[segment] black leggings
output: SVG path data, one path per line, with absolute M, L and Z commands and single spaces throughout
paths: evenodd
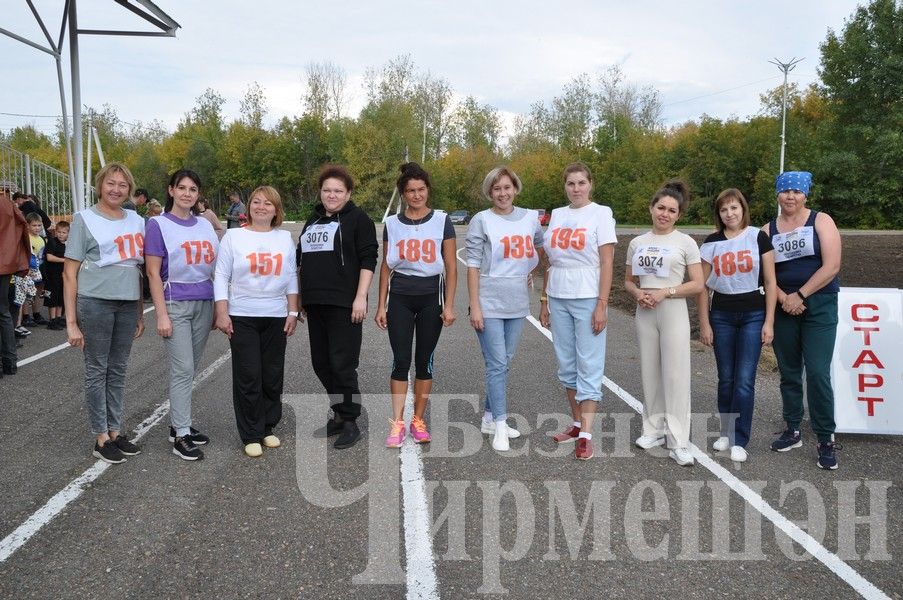
M 443 325 L 441 317 L 442 309 L 439 303 L 439 296 L 435 293 L 424 295 L 403 295 L 390 293 L 387 310 L 388 329 L 390 344 L 394 355 L 391 379 L 399 381 L 407 381 L 411 363 L 412 344 L 416 330 L 415 373 L 416 380 L 432 380 L 433 356 Z

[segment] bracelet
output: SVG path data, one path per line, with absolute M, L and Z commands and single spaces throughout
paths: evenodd
M 544 295 L 541 295 L 540 300 L 541 303 L 548 303 L 548 296 Z
M 608 298 L 606 298 L 598 297 L 597 300 L 599 302 L 606 303 L 607 305 L 608 301 Z
M 802 300 L 806 300 L 807 298 L 807 296 L 802 293 L 801 290 L 797 290 L 796 292 Z

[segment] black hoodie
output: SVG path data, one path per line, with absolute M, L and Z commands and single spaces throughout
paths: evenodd
M 297 253 L 300 278 L 300 290 L 302 305 L 329 305 L 351 308 L 357 291 L 361 269 L 375 271 L 378 254 L 378 245 L 374 223 L 366 213 L 349 200 L 338 213 L 327 217 L 323 203 L 316 204 L 314 215 L 306 222 L 299 238 Z M 303 253 L 300 240 L 306 230 L 314 224 L 324 224 L 337 221 L 339 225 L 332 252 L 315 252 Z

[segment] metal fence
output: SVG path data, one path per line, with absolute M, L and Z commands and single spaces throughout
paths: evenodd
M 18 151 L 4 144 L 0 144 L 0 180 L 9 180 L 15 182 L 21 191 L 28 194 L 34 194 L 47 214 L 58 218 L 73 215 L 73 200 L 70 188 L 68 174 L 33 158 L 29 155 Z M 87 205 L 94 203 L 94 188 L 89 188 Z

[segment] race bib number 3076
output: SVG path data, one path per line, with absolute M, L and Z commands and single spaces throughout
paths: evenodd
M 339 226 L 337 222 L 321 224 L 315 224 L 308 227 L 301 236 L 301 245 L 303 253 L 312 252 L 317 252 L 332 251 L 334 247 L 334 239 Z

